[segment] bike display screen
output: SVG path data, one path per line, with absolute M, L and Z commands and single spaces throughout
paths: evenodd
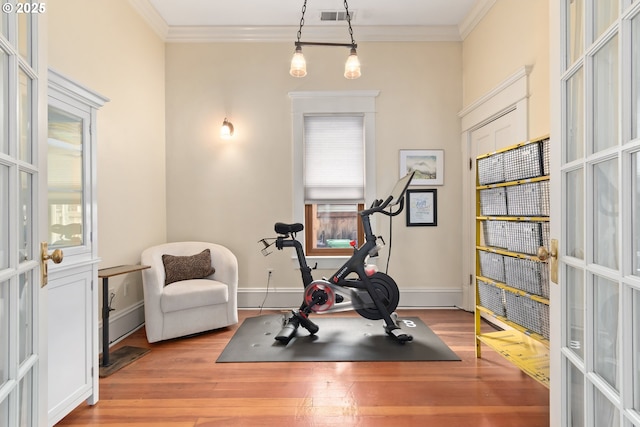
M 398 204 L 404 195 L 405 192 L 408 187 L 413 176 L 416 171 L 412 171 L 399 180 L 395 185 L 391 193 L 392 199 L 389 204 L 391 206 Z

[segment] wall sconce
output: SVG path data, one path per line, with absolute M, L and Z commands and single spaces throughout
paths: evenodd
M 356 52 L 357 45 L 354 40 L 353 35 L 353 31 L 351 25 L 351 17 L 349 13 L 347 1 L 344 1 L 346 16 L 351 43 L 347 43 L 343 44 L 337 43 L 309 42 L 301 42 L 301 33 L 304 22 L 304 17 L 308 0 L 304 0 L 302 11 L 302 15 L 295 45 L 296 47 L 294 55 L 291 62 L 290 74 L 295 77 L 303 77 L 307 75 L 306 66 L 306 62 L 302 52 L 302 46 L 310 45 L 321 46 L 337 46 L 350 48 L 350 54 L 346 62 L 344 76 L 348 79 L 355 79 L 361 77 L 360 63 Z
M 227 120 L 227 118 L 225 118 L 222 125 L 221 130 L 220 132 L 223 139 L 227 139 L 231 138 L 234 134 L 234 128 L 232 123 Z

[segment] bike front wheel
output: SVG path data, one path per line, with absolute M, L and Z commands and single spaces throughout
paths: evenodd
M 397 285 L 391 277 L 384 273 L 377 272 L 369 278 L 373 286 L 376 296 L 383 304 L 389 314 L 395 311 L 399 302 L 399 290 Z M 374 306 L 375 307 L 369 307 L 357 308 L 356 311 L 362 317 L 372 320 L 379 320 L 385 318 L 378 308 Z

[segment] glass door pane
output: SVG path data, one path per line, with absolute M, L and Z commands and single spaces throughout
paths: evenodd
M 618 1 L 606 0 L 594 0 L 594 12 L 595 38 L 597 38 L 612 24 L 617 17 L 619 12 Z
M 640 413 L 640 290 L 633 290 L 632 297 L 632 314 L 633 346 L 632 344 L 633 349 L 632 354 L 633 368 L 631 376 L 633 379 L 633 408 Z
M 0 165 L 0 270 L 5 269 L 9 267 L 9 212 L 9 167 Z
M 569 407 L 566 415 L 568 419 L 565 425 L 573 427 L 584 427 L 584 411 L 585 407 L 584 402 L 584 377 L 581 371 L 569 362 L 569 368 L 567 371 L 567 382 L 570 395 L 569 403 Z
M 33 314 L 33 308 L 34 300 L 33 291 L 34 287 L 30 278 L 33 274 L 29 273 L 29 275 L 23 273 L 19 277 L 19 324 L 18 333 L 19 363 L 22 364 L 27 358 L 33 354 L 34 321 Z
M 619 362 L 618 358 L 620 345 L 619 340 L 619 324 L 618 320 L 619 298 L 619 288 L 617 283 L 595 275 L 594 280 L 594 291 L 593 295 L 594 303 L 594 324 L 593 328 L 594 348 L 594 371 L 598 374 L 615 389 L 619 388 L 618 368 Z
M 0 32 L 6 39 L 8 35 L 8 18 L 9 14 L 5 13 L 1 13 L 0 18 Z
M 19 119 L 18 127 L 19 137 L 19 158 L 24 161 L 31 162 L 32 158 L 32 91 L 32 79 L 20 68 L 19 75 L 19 105 L 18 109 Z
M 567 92 L 566 97 L 567 101 L 567 110 L 565 162 L 570 162 L 582 158 L 584 154 L 584 81 L 583 68 L 579 68 L 567 81 Z
M 600 265 L 614 269 L 618 268 L 618 199 L 618 165 L 616 158 L 593 165 L 593 190 L 594 194 L 593 207 L 593 240 L 593 254 L 594 262 Z
M 594 425 L 597 427 L 618 427 L 620 424 L 620 415 L 616 407 L 598 390 L 594 388 L 594 403 L 593 407 L 594 415 Z
M 631 200 L 632 220 L 632 250 L 631 254 L 632 274 L 640 277 L 640 153 L 634 153 L 631 158 L 632 160 Z
M 22 426 L 26 427 L 34 425 L 33 422 L 33 395 L 34 393 L 32 377 L 32 369 L 25 374 L 25 375 L 20 382 L 19 389 L 19 414 L 18 426 Z
M 33 204 L 32 178 L 31 174 L 24 172 L 20 172 L 20 191 L 19 195 L 20 203 L 20 211 L 19 234 L 18 238 L 19 244 L 19 262 L 27 261 L 31 258 L 33 253 L 32 248 L 32 236 L 33 226 L 32 222 Z
M 18 23 L 18 50 L 21 57 L 25 59 L 30 66 L 32 62 L 31 35 L 31 13 L 17 13 Z M 35 5 L 38 3 L 33 3 L 25 2 L 24 10 L 30 9 L 31 5 Z
M 0 425 L 9 425 L 9 416 L 8 403 L 8 399 L 6 399 L 0 402 Z
M 8 153 L 8 123 L 9 121 L 7 108 L 9 101 L 8 89 L 9 85 L 9 68 L 8 59 L 6 53 L 0 49 L 0 153 Z
M 566 49 L 567 55 L 567 64 L 571 65 L 582 55 L 584 48 L 584 0 L 576 0 L 568 2 L 567 25 L 566 23 L 567 33 L 567 45 Z
M 603 46 L 594 56 L 594 89 L 593 111 L 594 117 L 593 121 L 594 143 L 594 147 L 593 152 L 598 152 L 606 148 L 614 146 L 618 144 L 618 85 L 618 36 L 616 35 Z
M 566 215 L 572 220 L 567 224 L 566 231 L 566 237 L 567 255 L 573 257 L 584 260 L 584 174 L 582 168 L 567 173 L 565 195 L 566 193 L 565 203 Z
M 632 21 L 632 44 L 631 48 L 632 52 L 631 69 L 632 76 L 631 81 L 632 99 L 631 112 L 632 138 L 638 138 L 640 135 L 640 15 L 637 15 Z
M 83 211 L 83 130 L 84 122 L 82 118 L 51 106 L 49 107 L 48 152 L 49 222 L 49 243 L 52 248 L 60 248 L 83 245 L 84 220 Z
M 0 360 L 0 388 L 4 385 L 8 378 L 9 356 L 7 349 L 9 348 L 9 315 L 8 317 L 9 309 L 9 281 L 0 282 Z
M 585 310 L 584 287 L 584 275 L 582 270 L 571 267 L 567 267 L 566 274 L 566 281 L 567 291 L 566 302 L 567 306 L 565 309 L 567 317 L 566 326 L 566 336 L 567 342 L 563 344 L 583 360 L 584 360 L 584 316 Z

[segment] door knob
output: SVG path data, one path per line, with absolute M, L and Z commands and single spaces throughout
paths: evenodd
M 48 265 L 47 261 L 50 260 L 57 264 L 61 263 L 64 257 L 63 251 L 60 249 L 56 249 L 49 254 L 48 250 L 48 246 L 47 242 L 41 242 L 41 287 L 47 286 L 48 280 Z
M 547 261 L 550 257 L 553 258 L 557 258 L 557 252 L 552 249 L 552 251 L 547 250 L 544 246 L 540 246 L 542 247 L 539 247 L 537 253 L 537 257 L 542 261 Z
M 553 283 L 558 283 L 558 239 L 551 239 L 550 244 L 550 250 L 548 250 L 542 246 L 538 248 L 537 256 L 541 261 L 545 261 L 549 260 L 550 278 Z

